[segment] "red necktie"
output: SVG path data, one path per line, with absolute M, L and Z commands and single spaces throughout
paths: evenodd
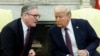
M 66 28 L 65 29 L 65 35 L 66 41 L 66 45 L 69 51 L 71 56 L 73 56 L 72 46 L 71 42 L 70 37 L 67 31 L 69 30 Z
M 30 29 L 27 29 L 26 37 L 26 41 L 24 47 L 23 48 L 20 56 L 23 56 L 24 54 L 24 52 L 29 42 L 30 36 Z

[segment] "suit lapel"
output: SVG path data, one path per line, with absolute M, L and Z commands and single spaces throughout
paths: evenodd
M 18 22 L 19 32 L 20 30 L 19 34 L 21 35 L 19 35 L 21 40 L 21 42 L 24 46 L 24 40 L 23 29 L 21 21 L 21 19 L 18 19 L 19 24 Z
M 63 37 L 61 30 L 61 28 L 57 28 L 56 30 L 57 38 L 56 42 L 60 47 L 61 45 L 61 49 L 62 47 L 66 52 L 67 50 Z
M 80 34 L 81 36 L 80 32 L 81 32 L 80 29 L 81 31 L 80 26 L 77 22 L 77 20 L 76 22 L 73 18 L 72 20 L 72 25 L 74 33 L 77 46 L 78 46 L 80 41 L 82 41 L 80 39 Z

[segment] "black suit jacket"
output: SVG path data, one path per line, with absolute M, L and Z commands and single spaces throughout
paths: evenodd
M 79 50 L 83 49 L 87 49 L 89 51 L 89 55 L 92 56 L 94 56 L 95 52 L 96 54 L 96 49 L 99 44 L 99 40 L 95 32 L 88 22 L 86 20 L 78 19 L 72 19 L 71 22 L 72 20 L 72 24 L 74 32 L 76 43 L 78 47 Z M 49 29 L 49 34 L 51 42 L 52 51 L 52 55 L 55 56 L 66 56 L 67 54 L 71 54 L 70 53 L 65 44 L 63 38 L 61 31 L 61 28 L 59 28 L 55 25 Z
M 20 56 L 20 54 L 24 46 L 24 42 L 23 31 L 21 21 L 21 19 L 17 19 L 12 22 L 6 25 L 1 32 L 0 39 L 1 37 L 1 46 L 2 52 L 3 50 L 2 56 Z M 31 28 L 30 33 L 30 41 L 27 47 L 27 49 L 25 49 L 25 53 L 24 56 L 27 56 L 28 54 L 29 49 L 31 48 L 32 42 L 34 38 L 34 36 L 35 28 Z

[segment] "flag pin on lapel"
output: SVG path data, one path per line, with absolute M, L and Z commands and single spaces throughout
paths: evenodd
M 76 26 L 76 29 L 79 29 L 79 26 Z

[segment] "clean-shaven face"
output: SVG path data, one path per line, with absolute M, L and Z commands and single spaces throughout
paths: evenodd
M 66 14 L 68 13 L 65 12 L 55 12 L 55 18 L 57 26 L 61 28 L 65 28 L 68 24 L 70 20 L 70 16 Z
M 36 8 L 37 9 L 32 9 L 27 13 L 25 13 L 24 21 L 28 27 L 35 27 L 40 16 L 39 13 L 38 9 Z

